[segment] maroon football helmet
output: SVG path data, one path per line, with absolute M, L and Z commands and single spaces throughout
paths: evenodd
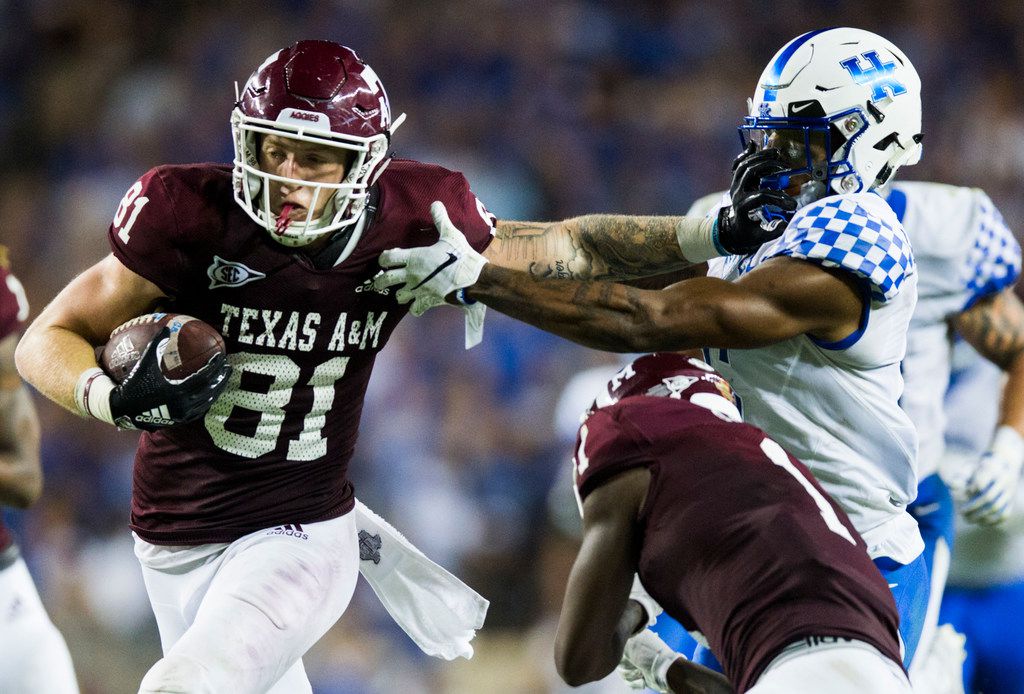
M 330 41 L 304 40 L 271 55 L 249 78 L 240 94 L 236 88 L 236 101 L 231 120 L 235 152 L 233 174 L 236 200 L 252 219 L 268 230 L 276 241 L 289 246 L 301 246 L 358 220 L 371 187 L 387 165 L 390 136 L 405 118 L 404 113 L 393 122 L 387 96 L 377 74 L 349 48 Z M 259 166 L 258 145 L 260 135 L 274 135 L 340 148 L 355 155 L 343 181 L 336 184 L 322 183 L 284 177 L 262 171 Z M 315 198 L 305 222 L 279 225 L 270 209 L 270 182 L 312 188 Z M 311 219 L 320 196 L 333 196 L 318 219 Z
M 736 405 L 736 397 L 729 382 L 704 361 L 677 353 L 655 353 L 640 357 L 622 368 L 597 396 L 587 415 L 600 408 L 612 405 L 627 397 L 636 396 L 658 396 L 685 400 L 711 410 L 721 417 L 733 421 L 741 421 L 741 416 Z

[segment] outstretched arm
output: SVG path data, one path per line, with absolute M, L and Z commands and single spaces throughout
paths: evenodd
M 732 164 L 733 178 L 729 197 L 732 203 L 714 215 L 663 216 L 588 215 L 557 222 L 499 222 L 494 239 L 484 255 L 494 265 L 526 272 L 533 277 L 585 280 L 625 280 L 676 271 L 721 255 L 751 252 L 764 243 L 779 236 L 796 207 L 796 201 L 779 191 L 761 190 L 761 178 L 785 169 L 776 150 L 757 151 L 749 146 Z
M 857 330 L 864 300 L 858 280 L 850 274 L 788 257 L 770 260 L 735 283 L 715 278 L 699 278 L 681 282 L 661 291 L 642 290 L 610 282 L 585 282 L 569 280 L 540 280 L 527 274 L 485 264 L 475 285 L 465 291 L 467 296 L 523 321 L 589 347 L 620 352 L 639 352 L 688 349 L 708 345 L 727 348 L 750 348 L 771 344 L 806 332 L 827 341 L 837 341 Z
M 620 215 L 588 215 L 557 222 L 499 221 L 494 239 L 483 255 L 494 265 L 525 272 L 534 278 L 557 278 L 583 280 L 630 279 L 680 270 L 704 259 L 690 259 L 685 256 L 677 239 L 678 234 L 698 229 L 701 219 L 689 220 L 682 217 L 639 217 Z

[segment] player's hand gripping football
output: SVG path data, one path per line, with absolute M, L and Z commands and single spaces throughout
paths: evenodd
M 436 201 L 431 204 L 431 214 L 439 235 L 439 240 L 431 246 L 406 249 L 399 248 L 386 250 L 379 256 L 379 264 L 386 270 L 374 279 L 374 288 L 380 290 L 394 285 L 405 284 L 395 295 L 398 302 L 404 304 L 412 301 L 411 313 L 418 317 L 433 307 L 443 304 L 448 296 L 454 294 L 455 301 L 464 305 L 475 304 L 470 300 L 466 300 L 460 291 L 474 284 L 487 260 L 470 246 L 463 233 L 452 224 L 443 203 Z
M 781 235 L 797 207 L 797 201 L 791 196 L 780 190 L 761 189 L 761 179 L 788 170 L 777 149 L 756 150 L 752 142 L 744 152 L 737 157 L 733 164 L 733 177 L 730 189 L 730 205 L 721 208 L 716 223 L 717 242 L 730 254 L 745 254 L 754 252 L 763 244 Z
M 223 353 L 213 356 L 203 368 L 184 379 L 169 379 L 162 371 L 159 346 L 170 336 L 170 328 L 165 326 L 149 343 L 138 363 L 123 381 L 110 394 L 110 412 L 115 424 L 120 428 L 132 428 L 150 431 L 192 421 L 203 416 L 227 385 L 231 369 Z
M 988 449 L 966 481 L 960 484 L 954 483 L 950 485 L 951 491 L 956 499 L 961 502 L 961 512 L 966 520 L 981 525 L 992 526 L 1000 524 L 1009 517 L 1016 497 L 1024 463 L 1024 439 L 1011 427 L 1001 426 L 996 432 Z

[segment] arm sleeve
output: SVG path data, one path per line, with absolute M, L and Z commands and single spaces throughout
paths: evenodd
M 619 417 L 618 406 L 595 411 L 581 426 L 577 440 L 576 455 L 574 459 L 575 481 L 582 502 L 590 492 L 603 481 L 616 474 L 630 468 L 642 465 L 644 461 L 630 426 L 624 426 Z
M 963 310 L 968 309 L 980 299 L 998 293 L 1015 282 L 1021 272 L 1021 249 L 1020 245 L 1004 221 L 999 211 L 985 193 L 979 190 L 976 194 L 974 241 L 965 261 L 963 276 L 967 297 Z
M 887 215 L 879 214 L 863 196 L 833 196 L 807 206 L 799 211 L 782 236 L 771 244 L 763 259 L 780 256 L 788 256 L 818 263 L 824 266 L 844 269 L 864 279 L 869 286 L 873 300 L 884 302 L 891 300 L 897 295 L 905 279 L 915 272 L 911 246 L 900 223 L 889 209 Z M 878 203 L 884 206 L 884 202 L 878 197 Z
M 703 196 L 693 203 L 685 214 L 689 217 L 703 217 L 718 213 L 719 210 L 730 203 L 727 190 L 726 192 L 718 192 Z
M 130 270 L 152 282 L 171 297 L 177 295 L 186 276 L 180 239 L 170 193 L 164 180 L 156 168 L 148 172 L 130 187 L 118 207 L 108 231 L 108 236 L 113 254 Z

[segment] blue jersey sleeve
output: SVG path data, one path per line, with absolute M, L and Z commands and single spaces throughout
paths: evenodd
M 1021 246 L 1005 223 L 1001 214 L 986 194 L 981 194 L 978 199 L 977 220 L 974 243 L 966 258 L 963 276 L 968 296 L 964 306 L 965 310 L 984 297 L 997 293 L 1010 286 L 1017 280 L 1021 270 Z
M 877 204 L 866 195 L 831 196 L 801 209 L 790 223 L 782 237 L 775 241 L 763 258 L 788 256 L 847 270 L 866 280 L 870 287 L 873 301 L 889 301 L 897 295 L 904 280 L 914 272 L 914 263 L 910 244 L 899 221 L 880 197 Z

